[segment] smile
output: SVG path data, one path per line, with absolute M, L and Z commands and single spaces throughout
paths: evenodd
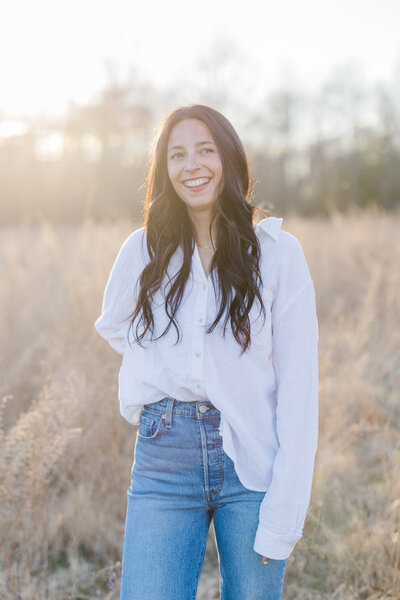
M 206 184 L 210 181 L 210 178 L 200 178 L 198 179 L 192 180 L 188 180 L 184 182 L 185 187 L 193 188 L 196 187 L 202 186 Z

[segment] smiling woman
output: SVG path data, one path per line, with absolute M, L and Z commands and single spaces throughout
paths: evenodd
M 122 562 L 121 600 L 184 600 L 195 597 L 206 548 L 209 526 L 213 519 L 221 578 L 221 600 L 281 600 L 285 566 L 302 530 L 309 503 L 318 430 L 318 393 L 317 324 L 314 288 L 302 248 L 296 237 L 281 229 L 282 219 L 270 216 L 256 225 L 250 200 L 250 168 L 244 148 L 231 123 L 217 111 L 201 104 L 176 109 L 166 117 L 159 131 L 148 179 L 144 226 L 132 233 L 122 246 L 106 286 L 101 315 L 95 324 L 98 331 L 123 356 L 119 377 L 120 413 L 138 429 L 127 507 Z

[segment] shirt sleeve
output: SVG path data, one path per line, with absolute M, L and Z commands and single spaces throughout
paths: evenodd
M 130 320 L 129 316 L 133 313 L 137 301 L 136 288 L 143 265 L 140 243 L 143 239 L 143 228 L 132 233 L 124 242 L 116 258 L 108 278 L 103 297 L 101 314 L 94 324 L 96 330 L 118 353 L 123 354 L 125 347 Z
M 285 559 L 289 557 L 297 541 L 302 537 L 304 524 L 310 501 L 315 457 L 318 441 L 318 327 L 314 287 L 301 246 L 295 237 L 291 236 L 292 249 L 288 261 L 280 266 L 280 273 L 272 308 L 272 360 L 276 381 L 276 429 L 279 445 L 274 462 L 271 483 L 260 506 L 259 521 L 254 544 L 254 550 L 264 556 L 274 559 Z

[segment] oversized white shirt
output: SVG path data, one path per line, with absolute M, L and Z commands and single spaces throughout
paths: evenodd
M 281 229 L 283 218 L 267 217 L 254 227 L 261 246 L 260 270 L 263 283 L 261 288 L 266 314 L 265 324 L 256 299 L 249 315 L 251 326 L 251 346 L 241 357 L 241 348 L 234 337 L 228 320 L 224 339 L 222 334 L 225 314 L 210 335 L 205 331 L 214 320 L 219 306 L 210 275 L 206 277 L 196 244 L 192 258 L 191 271 L 176 318 L 182 336 L 178 344 L 176 329 L 171 324 L 169 332 L 154 342 L 142 341 L 143 348 L 133 340 L 137 320 L 130 332 L 130 346 L 127 341 L 129 315 L 133 312 L 139 289 L 139 276 L 150 259 L 147 251 L 145 227 L 135 230 L 124 242 L 115 261 L 105 289 L 101 314 L 95 323 L 95 328 L 122 357 L 119 379 L 119 399 L 121 415 L 131 424 L 138 425 L 143 406 L 169 396 L 181 401 L 209 400 L 221 411 L 220 432 L 223 439 L 223 449 L 233 461 L 239 480 L 248 489 L 266 492 L 260 507 L 259 518 L 253 549 L 261 555 L 274 559 L 287 559 L 302 534 L 311 494 L 315 457 L 318 440 L 318 327 L 314 287 L 302 247 L 295 236 Z M 155 324 L 154 338 L 162 334 L 169 321 L 163 304 L 169 281 L 167 276 L 163 281 L 164 297 L 159 289 L 152 305 Z M 168 266 L 168 274 L 172 278 L 182 265 L 183 251 L 179 246 Z

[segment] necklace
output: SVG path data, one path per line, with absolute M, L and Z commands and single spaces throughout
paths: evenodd
M 203 248 L 213 248 L 214 250 L 214 246 L 205 246 L 197 244 L 198 247 Z

